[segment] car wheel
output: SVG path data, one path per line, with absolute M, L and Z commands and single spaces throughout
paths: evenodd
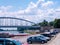
M 32 41 L 29 40 L 28 43 L 31 44 L 32 44 Z
M 43 44 L 44 44 L 44 41 L 40 42 Z

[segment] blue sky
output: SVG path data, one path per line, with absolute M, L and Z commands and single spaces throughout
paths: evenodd
M 31 1 L 34 2 L 38 1 L 36 0 L 0 0 L 0 6 L 8 6 L 8 5 L 12 6 L 16 9 L 21 8 L 21 9 L 25 9 Z
M 16 7 L 16 8 L 21 7 L 23 9 L 25 9 L 28 5 L 31 1 L 32 2 L 36 3 L 38 0 L 0 0 L 0 6 L 6 6 L 10 5 Z M 60 2 L 60 0 L 51 0 L 49 1 L 53 1 L 57 3 L 55 6 L 59 6 Z M 47 1 L 49 0 L 44 0 Z
M 25 18 L 23 19 L 29 20 L 35 22 L 39 22 L 44 20 L 44 19 L 48 21 L 51 21 L 55 19 L 56 18 L 60 18 L 60 0 L 0 0 L 0 16 L 8 16 L 20 18 Z M 35 19 L 34 20 L 34 18 L 35 18 Z

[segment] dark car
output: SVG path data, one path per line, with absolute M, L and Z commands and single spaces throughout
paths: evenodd
M 9 34 L 7 33 L 0 33 L 0 38 L 5 38 L 9 37 Z
M 55 35 L 59 33 L 59 31 L 55 30 L 49 34 L 54 35 Z
M 13 35 L 9 35 L 9 33 L 0 33 L 0 38 L 8 38 L 13 37 Z
M 34 43 L 41 43 L 42 44 L 47 43 L 47 39 L 45 38 L 40 37 L 36 36 L 31 36 L 33 37 L 29 37 L 27 40 L 27 41 L 29 44 Z
M 56 35 L 56 33 L 54 32 L 49 33 L 52 35 Z
M 44 34 L 40 34 L 42 35 L 50 38 L 55 37 L 49 33 L 50 34 L 42 33 Z
M 52 31 L 56 34 L 60 32 L 57 30 Z

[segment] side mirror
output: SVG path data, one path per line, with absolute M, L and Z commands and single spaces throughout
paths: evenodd
M 0 44 L 0 45 L 4 45 L 2 44 Z

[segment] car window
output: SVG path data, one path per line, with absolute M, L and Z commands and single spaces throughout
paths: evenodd
M 40 39 L 39 35 L 37 38 L 38 39 Z
M 45 38 L 42 36 L 40 36 L 40 38 Z
M 16 45 L 14 42 L 7 40 L 5 41 L 5 45 Z
M 32 39 L 32 37 L 29 37 L 29 39 Z
M 34 37 L 34 39 L 37 39 L 37 37 Z
M 0 40 L 0 45 L 4 45 L 4 40 Z
M 31 36 L 30 38 L 32 38 Z
M 45 36 L 47 36 L 47 34 L 42 34 Z

